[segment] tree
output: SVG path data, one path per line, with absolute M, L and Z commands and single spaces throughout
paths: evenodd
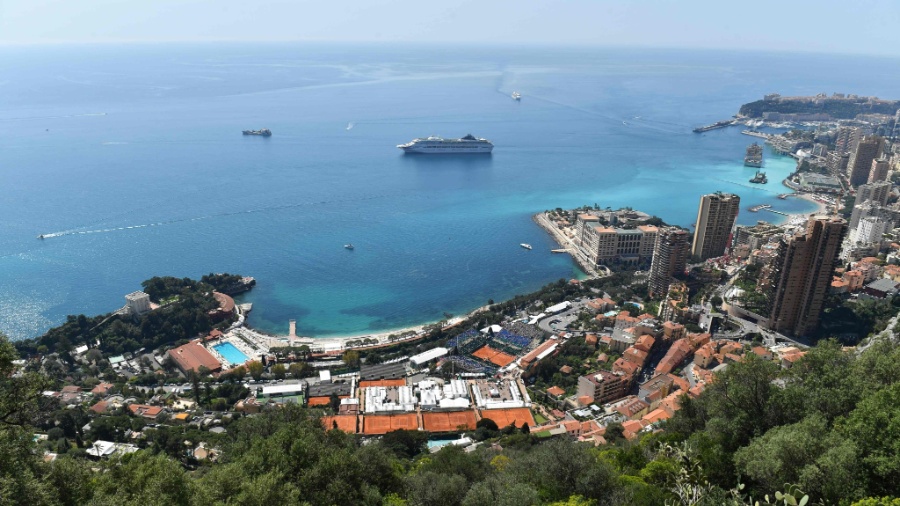
M 397 456 L 403 458 L 412 458 L 427 451 L 428 433 L 419 431 L 405 430 L 395 430 L 387 433 L 382 437 L 382 444 L 393 452 Z
M 280 364 L 275 364 L 272 368 L 272 372 L 273 376 L 277 379 L 282 380 L 286 377 L 286 369 L 284 365 L 279 363 Z
M 255 381 L 259 381 L 262 377 L 264 371 L 264 367 L 262 363 L 258 361 L 252 361 L 248 363 L 247 362 L 246 366 L 251 376 Z
M 41 396 L 42 392 L 51 388 L 51 380 L 44 375 L 34 372 L 25 372 L 14 376 L 13 373 L 16 369 L 15 362 L 18 357 L 15 348 L 4 334 L 0 333 L 0 429 L 11 427 L 23 427 L 34 425 L 48 413 L 53 408 L 55 403 L 54 399 Z
M 349 350 L 344 352 L 342 357 L 345 364 L 349 367 L 355 369 L 359 367 L 360 363 L 360 356 L 358 351 L 353 350 Z
M 292 377 L 297 379 L 301 379 L 310 376 L 314 374 L 314 370 L 308 363 L 304 362 L 295 362 L 290 365 L 288 369 Z
M 824 417 L 815 413 L 798 423 L 774 428 L 737 451 L 734 458 L 737 468 L 741 475 L 753 479 L 762 493 L 777 489 L 787 483 L 794 483 L 814 497 L 822 498 L 829 502 L 838 503 L 842 499 L 860 497 L 865 489 L 860 481 L 859 463 L 856 457 L 856 448 L 852 442 L 830 430 Z

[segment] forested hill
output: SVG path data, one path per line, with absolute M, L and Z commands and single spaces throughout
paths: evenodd
M 607 427 L 609 445 L 596 447 L 571 441 L 566 437 L 542 439 L 519 427 L 500 428 L 483 423 L 470 436 L 483 442 L 473 453 L 452 446 L 430 455 L 425 449 L 426 433 L 397 431 L 364 445 L 356 436 L 321 427 L 317 411 L 291 405 L 239 419 L 227 425 L 227 432 L 214 441 L 221 454 L 216 463 L 186 463 L 183 451 L 172 451 L 166 441 L 150 434 L 143 450 L 119 459 L 97 462 L 87 460 L 84 448 L 73 448 L 46 464 L 31 434 L 52 429 L 56 423 L 44 413 L 46 380 L 39 370 L 14 373 L 15 350 L 5 338 L 0 339 L 0 504 L 204 505 L 219 504 L 517 505 L 559 504 L 586 505 L 638 504 L 744 505 L 788 490 L 797 499 L 808 493 L 810 504 L 898 504 L 868 497 L 900 496 L 900 349 L 890 341 L 878 342 L 860 355 L 831 341 L 818 346 L 787 370 L 750 354 L 724 371 L 696 401 L 687 400 L 662 431 L 630 442 L 621 438 L 621 426 Z
M 852 119 L 861 114 L 879 114 L 894 115 L 900 105 L 900 101 L 889 101 L 869 102 L 866 96 L 859 99 L 843 99 L 825 98 L 821 100 L 803 100 L 781 99 L 759 100 L 742 105 L 739 111 L 741 115 L 751 118 L 763 118 L 763 113 L 770 112 L 785 114 L 826 114 L 835 119 Z
M 15 342 L 22 355 L 53 353 L 67 354 L 80 345 L 88 345 L 106 354 L 116 355 L 137 350 L 141 348 L 152 349 L 166 345 L 172 345 L 209 332 L 212 328 L 228 326 L 232 319 L 216 320 L 211 318 L 209 312 L 217 307 L 218 303 L 212 295 L 212 291 L 225 291 L 241 281 L 241 276 L 228 274 L 210 274 L 197 281 L 188 278 L 154 277 L 143 282 L 142 289 L 159 308 L 141 315 L 126 315 L 111 313 L 95 316 L 77 315 L 69 316 L 66 322 L 35 339 Z

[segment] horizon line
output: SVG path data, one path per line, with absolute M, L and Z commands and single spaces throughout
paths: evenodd
M 592 42 L 516 42 L 482 41 L 443 41 L 439 40 L 417 41 L 381 39 L 336 40 L 326 39 L 248 39 L 210 38 L 208 39 L 164 39 L 160 40 L 142 39 L 63 40 L 0 41 L 0 48 L 52 47 L 67 46 L 152 45 L 187 44 L 205 45 L 212 44 L 309 44 L 332 45 L 354 45 L 367 44 L 387 46 L 392 45 L 419 46 L 473 46 L 507 48 L 533 48 L 538 47 L 572 49 L 625 49 L 666 50 L 689 50 L 693 51 L 759 53 L 796 54 L 875 57 L 893 59 L 900 58 L 900 53 L 868 52 L 815 49 L 802 49 L 735 47 L 707 47 L 688 45 L 657 45 L 623 44 Z

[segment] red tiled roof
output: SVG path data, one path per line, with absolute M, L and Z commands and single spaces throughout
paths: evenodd
M 106 394 L 114 385 L 110 383 L 101 382 L 92 389 L 91 391 L 93 394 L 102 395 Z
M 199 340 L 194 340 L 184 345 L 168 351 L 169 355 L 183 371 L 196 370 L 203 366 L 212 371 L 216 371 L 221 369 L 221 365 L 217 359 L 207 350 L 201 345 Z
M 219 304 L 218 311 L 225 312 L 229 313 L 234 311 L 235 305 L 233 298 L 225 294 L 213 291 L 213 296 Z
M 154 419 L 162 412 L 163 408 L 161 407 L 136 404 L 132 404 L 127 407 L 133 414 L 147 418 Z
M 557 386 L 554 386 L 547 389 L 547 393 L 551 395 L 558 396 L 564 395 L 565 394 L 565 390 Z

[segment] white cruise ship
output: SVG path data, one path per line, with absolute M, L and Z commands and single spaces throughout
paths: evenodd
M 458 139 L 445 139 L 437 136 L 433 136 L 426 138 L 419 138 L 407 143 L 396 146 L 407 153 L 443 154 L 450 153 L 491 153 L 493 145 L 489 140 L 482 138 L 477 138 L 470 134 Z

